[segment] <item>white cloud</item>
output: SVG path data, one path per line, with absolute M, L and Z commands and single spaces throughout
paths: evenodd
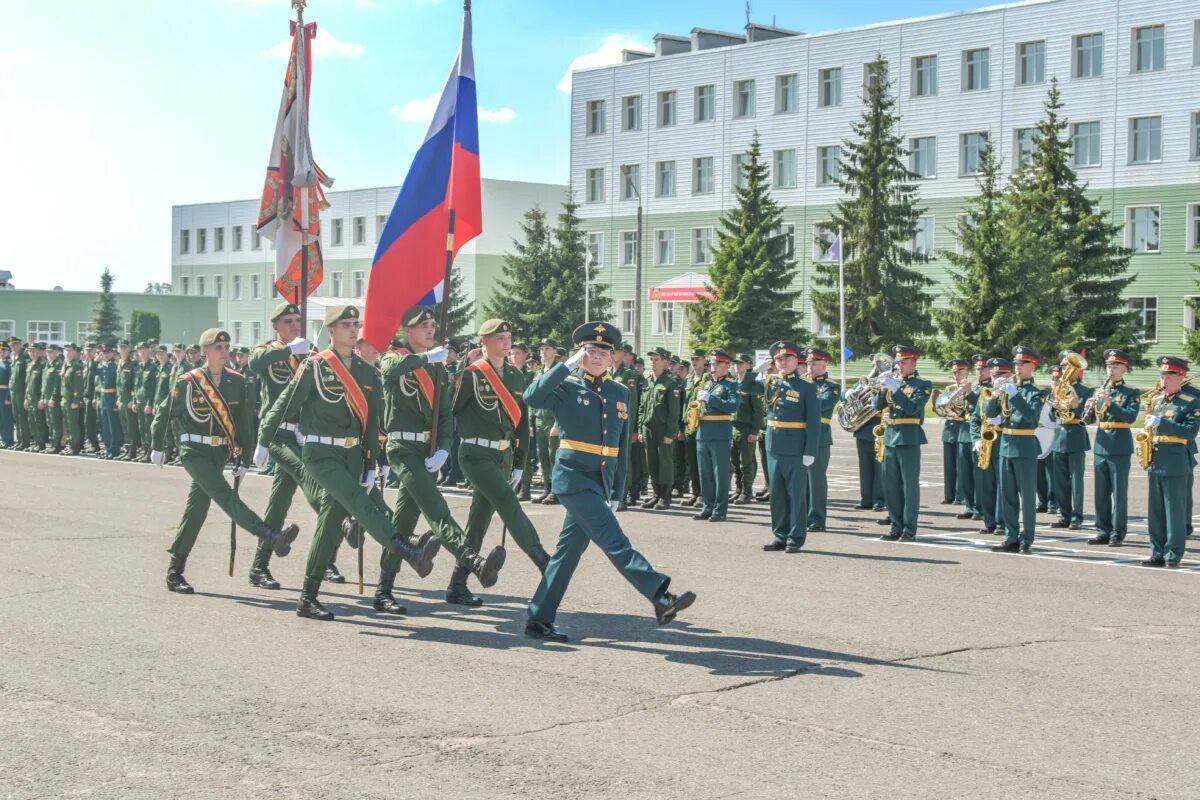
M 432 119 L 442 93 L 438 91 L 426 97 L 409 101 L 402 105 L 396 105 L 391 108 L 391 112 L 405 122 L 427 122 Z M 478 109 L 478 117 L 481 122 L 506 123 L 516 119 L 516 112 L 508 107 L 502 107 L 496 110 Z
M 352 58 L 357 58 L 365 53 L 365 47 L 359 43 L 342 42 L 323 29 L 319 29 L 313 43 L 312 51 L 314 57 L 321 58 L 334 56 Z M 274 57 L 287 58 L 290 53 L 292 40 L 289 36 L 270 49 L 263 51 L 262 55 Z
M 620 63 L 622 56 L 622 51 L 626 49 L 645 51 L 652 51 L 651 47 L 624 35 L 618 34 L 606 36 L 598 49 L 578 56 L 572 61 L 557 85 L 557 90 L 569 93 L 572 87 L 572 72 L 579 70 L 583 70 Z

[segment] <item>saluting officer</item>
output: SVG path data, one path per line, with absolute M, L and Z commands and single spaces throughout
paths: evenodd
M 1085 425 L 1095 423 L 1097 428 L 1093 452 L 1096 535 L 1088 540 L 1089 544 L 1120 547 L 1127 533 L 1129 472 L 1133 445 L 1131 428 L 1139 413 L 1140 395 L 1136 389 L 1125 384 L 1124 379 L 1131 360 L 1127 352 L 1117 349 L 1107 349 L 1104 353 L 1107 376 L 1105 384 L 1085 403 L 1082 421 Z
M 943 418 L 942 434 L 941 438 L 943 446 L 943 505 L 950 505 L 959 502 L 966 502 L 966 480 L 959 463 L 959 442 L 961 438 L 962 430 L 966 423 L 966 416 L 951 414 Z M 955 386 L 961 386 L 966 383 L 970 364 L 964 359 L 950 359 L 945 366 L 950 373 Z
M 993 547 L 993 551 L 1030 553 L 1035 536 L 1037 506 L 1036 487 L 1040 445 L 1035 435 L 1046 400 L 1046 392 L 1037 387 L 1032 377 L 1041 358 L 1031 348 L 1019 345 L 1012 349 L 1015 380 L 1008 382 L 986 402 L 984 410 L 991 424 L 1001 426 L 998 448 L 998 505 L 1005 536 L 1005 542 Z
M 921 354 L 916 348 L 908 345 L 895 345 L 890 349 L 894 360 L 894 373 L 882 377 L 886 392 L 879 392 L 874 399 L 875 408 L 884 412 L 882 423 L 885 427 L 883 436 L 884 454 L 883 467 L 886 505 L 888 512 L 889 533 L 879 538 L 886 541 L 913 541 L 916 535 L 919 515 L 921 446 L 928 442 L 923 428 L 925 407 L 932 391 L 932 383 L 920 378 L 917 372 L 917 361 Z
M 697 469 L 703 508 L 692 519 L 718 522 L 726 520 L 729 497 L 730 453 L 732 442 L 733 416 L 740 404 L 738 385 L 728 377 L 733 358 L 726 350 L 714 349 L 709 352 L 712 367 L 711 383 L 707 382 L 695 395 L 704 410 L 700 417 L 695 437 L 697 453 Z
M 764 396 L 758 391 L 747 391 L 741 388 L 740 383 L 754 366 L 753 359 L 749 354 L 743 353 L 736 356 L 735 367 L 739 384 L 738 391 L 740 401 L 733 418 L 733 438 L 731 455 L 732 471 L 735 485 L 733 503 L 738 506 L 753 503 L 753 489 L 757 471 L 756 448 L 765 420 Z
M 1060 403 L 1055 398 L 1050 401 L 1056 413 L 1055 430 L 1051 446 L 1052 476 L 1053 495 L 1057 503 L 1061 518 L 1050 524 L 1051 528 L 1078 530 L 1082 528 L 1083 514 L 1085 452 L 1091 450 L 1090 438 L 1082 419 L 1083 407 L 1093 393 L 1094 389 L 1081 385 L 1082 374 L 1076 374 L 1071 384 L 1075 396 Z M 1063 351 L 1059 356 L 1063 371 L 1068 366 L 1067 359 L 1068 351 Z
M 644 509 L 665 509 L 670 507 L 675 475 L 673 449 L 680 427 L 682 400 L 682 390 L 670 373 L 671 355 L 666 349 L 659 347 L 649 352 L 654 379 L 642 398 L 641 422 L 647 455 L 647 466 L 653 493 L 640 507 Z
M 1177 357 L 1163 356 L 1158 359 L 1162 394 L 1144 421 L 1145 431 L 1151 435 L 1152 455 L 1147 471 L 1149 480 L 1149 498 L 1148 521 L 1151 556 L 1142 562 L 1142 566 L 1178 568 L 1185 552 L 1187 535 L 1187 500 L 1186 495 L 1188 475 L 1195 467 L 1196 460 L 1189 450 L 1189 444 L 1200 429 L 1200 396 L 1183 384 L 1188 371 L 1189 361 Z
M 806 354 L 808 376 L 815 386 L 820 407 L 820 417 L 819 447 L 815 462 L 808 470 L 808 492 L 809 506 L 807 530 L 821 532 L 826 531 L 828 494 L 828 482 L 827 471 L 831 455 L 832 439 L 831 421 L 834 409 L 841 398 L 841 390 L 839 385 L 828 380 L 828 367 L 831 357 L 827 351 L 814 347 L 807 347 Z

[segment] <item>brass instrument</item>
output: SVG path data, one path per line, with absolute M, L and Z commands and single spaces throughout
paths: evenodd
M 935 413 L 939 416 L 949 420 L 960 421 L 969 411 L 967 399 L 973 390 L 969 383 L 953 383 L 948 385 L 944 391 L 935 394 L 932 400 Z
M 1135 451 L 1141 468 L 1146 469 L 1152 464 L 1154 452 L 1153 438 L 1156 427 L 1144 425 L 1142 430 L 1135 435 Z M 1164 391 L 1161 385 L 1142 393 L 1140 399 L 1141 411 L 1146 415 L 1160 416 L 1163 409 Z
M 1101 421 L 1106 414 L 1108 408 L 1112 401 L 1112 380 L 1107 378 L 1100 388 L 1090 397 L 1084 402 L 1081 417 L 1085 419 L 1094 413 L 1097 422 Z M 1097 401 L 1102 395 L 1103 401 L 1098 405 Z
M 698 401 L 689 401 L 686 419 L 686 427 L 688 434 L 696 433 L 700 422 L 700 418 L 706 414 L 706 404 Z M 702 388 L 703 391 L 710 391 L 713 384 L 713 380 L 710 372 Z
M 888 354 L 878 353 L 872 356 L 872 367 L 868 375 L 859 378 L 857 384 L 846 391 L 837 410 L 838 423 L 847 432 L 856 432 L 877 414 L 873 405 L 874 397 L 882 388 L 881 377 L 892 370 L 894 362 Z
M 1066 351 L 1063 358 L 1066 362 L 1058 384 L 1053 391 L 1054 404 L 1056 416 L 1065 423 L 1072 423 L 1077 421 L 1079 417 L 1071 405 L 1078 395 L 1072 384 L 1073 380 L 1086 370 L 1088 363 L 1084 357 L 1073 351 Z
M 977 459 L 977 466 L 982 470 L 987 470 L 990 466 L 994 446 L 999 434 L 999 426 L 988 423 L 986 415 L 981 412 L 981 444 Z M 980 396 L 979 401 L 981 405 L 986 403 L 992 399 L 994 393 L 991 387 L 984 386 L 980 390 Z
M 874 454 L 877 462 L 883 463 L 885 455 L 885 444 L 884 437 L 888 423 L 892 404 L 892 392 L 883 386 L 880 380 L 881 390 L 886 398 L 886 405 L 879 423 L 873 427 L 872 432 L 874 439 Z M 898 378 L 897 372 L 898 368 L 893 361 L 891 375 Z

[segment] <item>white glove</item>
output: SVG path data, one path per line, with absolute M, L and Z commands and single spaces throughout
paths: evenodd
M 995 426 L 1001 425 L 1003 419 L 1000 415 L 995 417 L 991 417 L 987 419 L 988 424 Z
M 151 464 L 162 466 L 165 462 L 165 453 L 161 451 L 153 450 L 150 455 Z
M 1149 415 L 1144 418 L 1144 426 L 1149 427 L 1155 427 L 1159 425 L 1161 421 L 1161 417 L 1156 415 Z
M 519 488 L 523 472 L 521 469 L 513 469 L 510 476 L 510 484 L 515 490 Z
M 267 463 L 269 456 L 269 450 L 260 444 L 255 449 L 253 457 L 253 462 L 256 467 L 261 468 Z
M 291 341 L 287 346 L 292 354 L 300 355 L 301 354 L 307 354 L 312 348 L 311 342 L 303 337 L 299 337 Z
M 445 362 L 448 356 L 448 348 L 443 346 L 439 346 L 426 351 L 424 354 L 428 363 L 433 364 L 439 364 Z
M 978 440 L 973 443 L 972 451 L 976 453 L 980 452 L 982 445 L 982 440 Z
M 370 488 L 375 481 L 377 472 L 373 467 L 372 469 L 368 469 L 361 483 L 364 488 Z
M 304 435 L 297 429 L 294 433 L 294 435 L 297 445 L 302 447 L 304 443 Z
M 619 501 L 615 500 L 610 500 L 609 503 L 610 509 L 615 513 L 619 506 Z
M 773 362 L 769 359 L 764 359 L 759 361 L 754 368 L 754 372 L 761 374 L 765 374 L 770 368 Z
M 574 369 L 583 359 L 586 353 L 586 348 L 582 347 L 569 357 L 565 364 L 568 369 Z
M 230 466 L 230 471 L 231 475 L 235 478 L 239 478 L 244 476 L 247 472 L 247 468 L 240 465 L 235 464 Z
M 438 449 L 434 454 L 426 458 L 424 462 L 426 470 L 430 472 L 435 472 L 439 471 L 447 459 L 449 454 L 445 449 Z
M 883 383 L 886 388 L 893 392 L 899 389 L 900 385 L 900 381 L 890 374 L 882 378 Z
M 1014 384 L 1010 382 L 1011 383 L 1006 383 L 1000 388 L 1011 397 L 1015 396 L 1018 392 L 1018 388 Z
M 379 476 L 386 482 L 390 474 L 390 466 L 385 464 L 379 467 Z
M 802 463 L 804 467 L 808 467 L 812 466 L 815 462 L 815 457 L 810 455 L 803 455 L 802 458 Z
M 711 397 L 711 393 L 708 391 L 702 390 L 697 393 L 697 398 L 699 402 L 707 403 Z

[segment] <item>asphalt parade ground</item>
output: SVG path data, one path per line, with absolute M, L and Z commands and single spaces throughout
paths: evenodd
M 802 554 L 766 553 L 768 507 L 733 505 L 725 523 L 692 522 L 692 509 L 625 512 L 619 518 L 639 550 L 699 600 L 672 625 L 656 627 L 651 609 L 593 548 L 583 557 L 557 622 L 573 639 L 563 646 L 538 643 L 523 637 L 525 603 L 536 587 L 537 571 L 510 542 L 506 567 L 480 609 L 466 610 L 441 602 L 452 564 L 445 550 L 423 582 L 405 566 L 396 583 L 407 617 L 377 616 L 370 604 L 380 546 L 366 545 L 366 595 L 356 593 L 356 552 L 343 545 L 337 561 L 348 583 L 322 586 L 333 623 L 299 619 L 294 610 L 315 517 L 298 496 L 291 516 L 303 529 L 292 554 L 271 564 L 283 590 L 259 590 L 246 582 L 254 541 L 239 531 L 236 573 L 228 578 L 229 519 L 214 507 L 186 568 L 195 596 L 166 591 L 167 552 L 188 488 L 182 469 L 0 451 L 0 798 L 841 798 L 1200 798 L 1200 561 L 1189 552 L 1180 571 L 1135 567 L 1146 554 L 1146 478 L 1135 465 L 1131 482 L 1131 531 L 1124 548 L 1090 547 L 1091 475 L 1084 531 L 1051 531 L 1052 515 L 1040 515 L 1034 555 L 991 553 L 1000 537 L 977 533 L 980 523 L 953 519 L 959 507 L 942 505 L 940 430 L 928 424 L 921 526 L 916 543 L 881 542 L 877 512 L 859 511 L 854 442 L 837 430 L 830 472 L 830 531 L 811 534 Z M 557 538 L 562 506 L 525 505 L 548 549 Z M 243 498 L 261 513 L 271 479 L 253 474 L 242 483 Z M 455 517 L 464 522 L 469 496 L 447 491 Z M 496 519 L 484 549 L 500 540 Z

